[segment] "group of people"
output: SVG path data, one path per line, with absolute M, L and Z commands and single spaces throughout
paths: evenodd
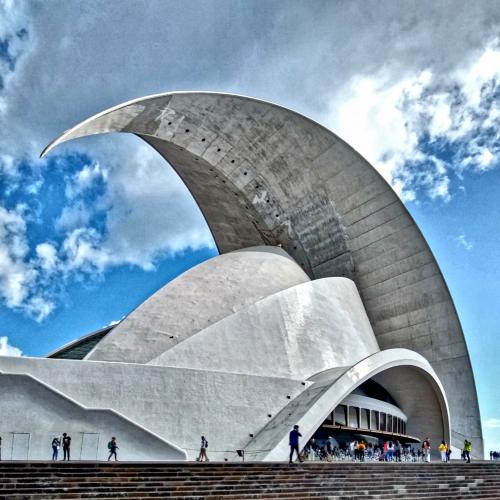
M 490 451 L 490 460 L 495 460 L 495 461 L 500 459 L 500 452 L 496 451 Z
M 63 433 L 62 439 L 56 435 L 53 439 L 51 444 L 52 448 L 52 460 L 54 461 L 58 460 L 58 456 L 59 450 L 62 444 L 63 452 L 63 461 L 70 461 L 71 437 L 67 433 Z M 116 437 L 113 436 L 108 443 L 108 447 L 109 453 L 108 462 L 113 455 L 117 461 L 117 450 L 119 449 L 117 444 Z
M 71 437 L 67 433 L 63 433 L 62 439 L 58 437 L 54 437 L 51 444 L 52 448 L 52 460 L 58 460 L 58 455 L 61 444 L 63 448 L 63 460 L 70 460 Z
M 428 437 L 423 440 L 420 448 L 416 450 L 409 445 L 402 444 L 398 441 L 386 441 L 382 444 L 374 444 L 361 440 L 353 440 L 342 448 L 337 447 L 332 437 L 318 442 L 313 437 L 300 453 L 299 448 L 299 438 L 302 436 L 299 431 L 299 426 L 295 425 L 289 435 L 289 442 L 290 448 L 289 463 L 293 463 L 293 455 L 296 454 L 299 461 L 312 460 L 330 461 L 335 460 L 348 460 L 359 461 L 372 460 L 392 462 L 410 461 L 415 462 L 421 461 L 426 462 L 431 462 L 431 443 Z M 452 451 L 450 445 L 443 440 L 438 447 L 442 462 L 450 462 Z M 462 459 L 470 463 L 471 459 L 472 444 L 469 440 L 465 440 L 462 452 Z M 490 459 L 500 459 L 500 454 L 496 452 L 490 452 Z

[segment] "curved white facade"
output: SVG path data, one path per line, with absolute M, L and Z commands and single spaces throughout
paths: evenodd
M 148 97 L 107 110 L 65 133 L 45 151 L 66 140 L 91 134 L 115 131 L 136 133 L 161 153 L 182 177 L 203 211 L 221 253 L 178 277 L 150 297 L 101 340 L 84 339 L 64 350 L 64 357 L 83 352 L 84 360 L 0 358 L 0 370 L 17 380 L 19 392 L 33 393 L 33 379 L 91 412 L 109 409 L 132 424 L 122 429 L 121 446 L 133 451 L 138 430 L 157 436 L 164 460 L 179 459 L 178 452 L 192 460 L 197 454 L 201 434 L 208 436 L 211 459 L 237 460 L 236 450 L 244 449 L 250 460 L 285 460 L 289 428 L 298 423 L 307 442 L 329 414 L 361 384 L 371 380 L 384 388 L 397 404 L 409 435 L 460 445 L 465 437 L 473 440 L 477 454 L 482 454 L 482 439 L 474 383 L 464 339 L 448 290 L 425 240 L 395 194 L 369 164 L 335 135 L 305 117 L 278 106 L 240 96 L 204 93 L 176 93 Z M 53 433 L 54 426 L 27 411 L 18 421 L 3 418 L 0 409 L 0 434 L 37 426 Z M 66 414 L 67 430 L 80 438 L 83 451 L 88 426 Z M 44 445 L 38 441 L 29 458 L 44 458 Z M 60 414 L 69 411 L 61 399 Z

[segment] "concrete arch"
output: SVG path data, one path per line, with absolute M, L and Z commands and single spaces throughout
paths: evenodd
M 403 373 L 411 371 L 411 378 L 414 382 L 412 386 L 402 387 L 402 397 L 397 404 L 408 417 L 407 434 L 428 437 L 435 446 L 443 439 L 450 443 L 450 417 L 448 404 L 444 389 L 435 372 L 427 361 L 417 353 L 406 349 L 389 349 L 371 355 L 350 368 L 329 370 L 310 378 L 314 383 L 279 413 L 246 447 L 247 454 L 253 459 L 268 461 L 285 460 L 288 449 L 288 431 L 297 423 L 303 436 L 301 446 L 305 445 L 329 414 L 357 387 L 367 380 L 383 374 L 387 375 L 385 381 L 395 380 L 391 370 L 396 369 Z M 416 405 L 411 406 L 412 401 L 418 402 L 422 408 L 420 412 L 411 411 Z M 387 390 L 391 390 L 399 384 L 393 382 Z
M 430 361 L 449 395 L 454 428 L 453 438 L 457 447 L 465 436 L 472 439 L 476 456 L 482 456 L 482 434 L 473 373 L 461 327 L 449 292 L 434 257 L 415 223 L 393 191 L 369 163 L 336 135 L 304 116 L 270 103 L 236 95 L 196 92 L 158 94 L 125 103 L 92 117 L 66 132 L 46 148 L 43 155 L 64 141 L 88 135 L 110 132 L 129 132 L 138 135 L 153 147 L 170 163 L 187 185 L 205 217 L 221 253 L 256 245 L 281 245 L 305 270 L 311 278 L 338 276 L 349 277 L 356 282 L 381 349 L 401 347 L 417 351 Z

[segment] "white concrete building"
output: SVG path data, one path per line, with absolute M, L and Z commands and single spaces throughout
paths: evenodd
M 235 450 L 244 450 L 248 460 L 286 460 L 290 427 L 299 423 L 304 444 L 322 429 L 337 435 L 349 434 L 408 441 L 430 437 L 435 449 L 442 438 L 458 449 L 465 438 L 471 439 L 475 456 L 482 457 L 482 437 L 476 391 L 465 341 L 448 289 L 424 238 L 392 189 L 368 163 L 338 137 L 311 120 L 279 106 L 241 96 L 207 93 L 172 93 L 139 99 L 102 112 L 61 135 L 44 153 L 63 141 L 93 134 L 117 131 L 134 133 L 154 147 L 180 175 L 198 203 L 216 240 L 220 255 L 184 273 L 151 296 L 118 325 L 77 340 L 45 358 L 0 358 L 0 427 L 4 458 L 49 459 L 51 438 L 65 431 L 73 437 L 73 459 L 106 459 L 109 436 L 119 436 L 121 460 L 193 460 L 197 455 L 201 434 L 207 436 L 212 460 L 240 460 Z

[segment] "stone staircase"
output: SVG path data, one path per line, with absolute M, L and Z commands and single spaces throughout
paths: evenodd
M 149 499 L 153 498 L 186 499 L 275 499 L 321 498 L 326 499 L 412 499 L 421 498 L 438 500 L 467 498 L 500 499 L 500 462 L 451 463 L 447 464 L 401 463 L 360 463 L 340 462 L 328 463 L 316 462 L 290 465 L 283 463 L 205 463 L 57 462 L 0 462 L 0 499 L 12 500 L 31 499 Z

